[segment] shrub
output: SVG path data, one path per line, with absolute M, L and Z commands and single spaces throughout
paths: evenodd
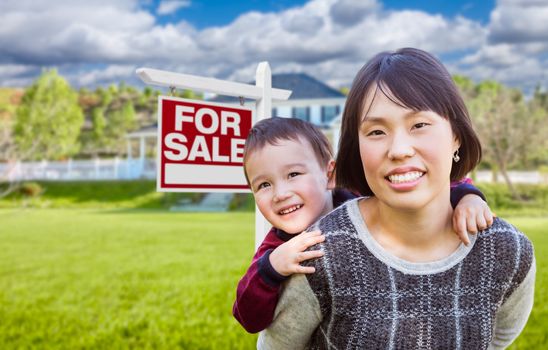
M 484 194 L 492 211 L 503 217 L 512 216 L 545 216 L 548 212 L 548 185 L 517 184 L 516 188 L 524 200 L 517 200 L 512 197 L 506 185 L 502 184 L 482 183 L 478 183 L 477 186 Z
M 252 194 L 248 193 L 236 193 L 233 198 L 230 204 L 229 205 L 229 210 L 232 211 L 253 211 L 255 208 L 255 204 L 254 199 Z
M 38 183 L 36 182 L 26 182 L 21 185 L 19 189 L 19 193 L 25 197 L 30 197 L 32 198 L 40 196 L 44 191 L 43 187 Z
M 200 192 L 191 193 L 165 192 L 167 193 L 163 193 L 160 200 L 161 206 L 165 208 L 169 208 L 178 204 L 181 204 L 181 202 L 185 202 L 189 204 L 195 204 L 201 201 L 206 193 L 198 193 Z
M 548 165 L 543 165 L 538 168 L 540 169 L 538 169 L 543 182 L 544 183 L 548 183 Z

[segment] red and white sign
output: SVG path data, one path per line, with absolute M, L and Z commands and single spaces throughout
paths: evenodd
M 246 182 L 243 170 L 243 153 L 245 141 L 253 123 L 254 109 L 249 107 L 228 105 L 163 96 L 159 96 L 158 117 L 158 168 L 157 187 L 158 191 L 182 192 L 249 192 L 249 188 Z

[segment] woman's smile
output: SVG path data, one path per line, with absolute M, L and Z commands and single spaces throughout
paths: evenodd
M 421 182 L 422 178 L 425 174 L 425 172 L 413 171 L 402 174 L 398 174 L 390 175 L 386 177 L 389 186 L 395 190 L 404 191 L 412 190 Z

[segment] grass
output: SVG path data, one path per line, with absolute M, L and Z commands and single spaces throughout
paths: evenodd
M 537 271 L 536 276 L 534 307 L 527 324 L 520 336 L 509 349 L 544 349 L 548 348 L 548 247 L 548 218 L 533 218 L 515 217 L 508 220 L 510 222 L 527 235 L 534 245 Z
M 235 287 L 251 257 L 253 248 L 253 216 L 248 213 L 224 214 L 185 214 L 135 211 L 33 210 L 0 210 L 0 311 L 0 348 L 79 349 L 127 348 L 238 349 L 253 348 L 256 337 L 247 335 L 232 317 L 231 308 L 235 295 Z
M 231 310 L 237 283 L 250 261 L 253 247 L 253 213 L 200 214 L 137 210 L 27 209 L 2 209 L 0 216 L 0 349 L 28 348 L 45 349 L 175 349 L 255 349 L 256 336 L 247 334 L 232 317 Z M 535 306 L 526 328 L 511 349 L 544 349 L 548 344 L 548 218 L 514 218 L 510 220 L 531 238 L 535 246 L 538 268 Z

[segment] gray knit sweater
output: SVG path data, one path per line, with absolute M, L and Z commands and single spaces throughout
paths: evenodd
M 354 200 L 340 207 L 319 221 L 317 225 L 327 237 L 320 247 L 325 253 L 324 257 L 307 263 L 316 268 L 316 273 L 309 275 L 295 275 L 288 282 L 278 304 L 273 324 L 259 336 L 258 348 L 271 349 L 465 349 L 504 348 L 514 340 L 524 327 L 532 307 L 534 290 L 535 266 L 532 246 L 529 240 L 513 226 L 498 218 L 490 228 L 473 237 L 470 247 L 462 245 L 447 258 L 432 263 L 412 263 L 398 258 L 385 251 L 371 236 L 359 211 L 358 201 Z

